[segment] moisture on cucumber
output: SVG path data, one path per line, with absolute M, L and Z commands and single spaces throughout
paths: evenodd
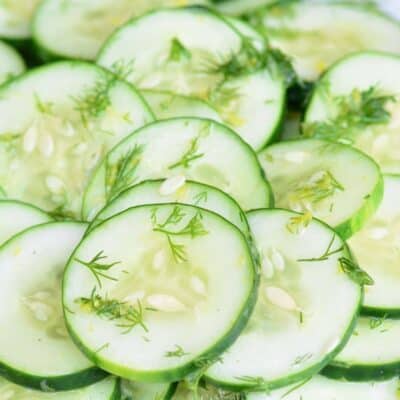
M 384 173 L 400 173 L 400 154 L 398 150 L 400 143 L 400 99 L 399 95 L 400 85 L 400 78 L 398 72 L 400 65 L 400 56 L 375 52 L 363 52 L 342 59 L 329 70 L 316 86 L 307 109 L 303 129 L 304 136 L 321 138 L 352 145 L 369 155 L 378 163 Z
M 176 203 L 182 203 L 196 206 L 213 211 L 222 216 L 240 229 L 245 235 L 249 235 L 249 227 L 245 215 L 236 202 L 227 194 L 214 187 L 196 182 L 186 180 L 184 176 L 178 176 L 164 180 L 158 180 L 144 181 L 126 190 L 103 208 L 96 216 L 91 226 L 92 227 L 113 216 L 129 208 L 140 205 L 149 204 Z
M 365 314 L 400 317 L 400 294 L 399 290 L 400 280 L 400 273 L 399 269 L 400 257 L 398 243 L 400 235 L 400 175 L 386 175 L 384 179 L 384 195 L 383 200 L 377 212 L 368 222 L 362 230 L 352 237 L 349 241 L 350 248 L 361 265 L 374 279 L 374 285 L 368 288 L 365 292 L 363 305 Z
M 211 119 L 221 123 L 221 119 L 216 110 L 210 105 L 207 102 L 197 98 L 180 95 L 172 92 L 149 90 L 143 90 L 141 92 L 144 98 L 150 106 L 157 120 L 179 117 L 195 117 Z
M 28 204 L 15 201 L 4 200 L 0 200 L 0 246 L 13 236 L 22 231 L 32 226 L 46 223 L 51 221 L 51 217 L 41 210 Z
M 69 390 L 86 386 L 105 377 L 105 373 L 94 366 L 73 344 L 66 330 L 61 303 L 61 281 L 64 267 L 73 249 L 79 242 L 86 228 L 86 224 L 70 222 L 53 222 L 35 226 L 15 236 L 0 248 L 0 267 L 1 325 L 11 327 L 11 331 L 7 329 L 0 330 L 0 374 L 15 383 L 42 391 Z
M 307 216 L 284 210 L 257 210 L 248 213 L 248 219 L 255 243 L 261 258 L 261 279 L 257 303 L 256 307 L 246 328 L 235 342 L 205 374 L 206 380 L 216 385 L 235 390 L 265 391 L 286 386 L 309 378 L 328 364 L 343 346 L 352 332 L 362 297 L 362 285 L 371 284 L 370 279 L 357 265 L 352 258 L 343 240 L 328 226 Z
M 246 400 L 379 400 L 398 400 L 398 380 L 396 379 L 384 382 L 369 382 L 361 383 L 347 382 L 339 380 L 333 380 L 317 375 L 317 376 L 300 384 L 273 392 L 269 394 L 256 393 L 252 393 L 248 395 Z
M 159 10 L 132 21 L 114 33 L 105 44 L 98 56 L 98 63 L 116 73 L 125 65 L 124 77 L 142 89 L 166 90 L 207 100 L 217 111 L 224 122 L 241 135 L 244 140 L 257 150 L 262 148 L 275 137 L 280 128 L 285 100 L 285 86 L 284 77 L 271 52 L 258 49 L 251 38 L 240 28 L 245 22 L 233 23 L 208 9 L 196 7 L 182 9 Z
M 26 68 L 25 63 L 23 59 L 19 53 L 12 47 L 6 43 L 0 40 L 0 85 L 17 76 L 23 73 Z
M 386 380 L 398 376 L 400 372 L 400 353 L 398 342 L 400 331 L 400 320 L 383 317 L 360 317 L 353 333 L 349 341 L 344 348 L 327 367 L 323 370 L 323 374 L 332 378 L 339 379 L 345 379 L 351 381 Z
M 153 120 L 153 115 L 140 96 L 131 85 L 116 79 L 112 74 L 92 64 L 74 61 L 54 63 L 34 69 L 0 88 L 0 186 L 5 197 L 29 202 L 40 207 L 56 216 L 66 216 L 79 217 L 81 205 L 81 197 L 91 171 L 112 146 L 135 129 Z
M 136 183 L 151 179 L 171 178 L 181 175 L 188 179 L 212 185 L 231 195 L 244 210 L 272 206 L 271 188 L 265 179 L 255 154 L 245 142 L 229 128 L 210 120 L 194 118 L 177 118 L 150 124 L 140 129 L 122 141 L 108 153 L 94 173 L 85 193 L 82 215 L 86 219 L 92 220 L 97 212 L 124 190 Z
M 257 275 L 247 240 L 240 230 L 217 214 L 193 206 L 172 204 L 159 205 L 148 205 L 131 208 L 107 220 L 89 231 L 72 256 L 65 272 L 63 284 L 63 303 L 68 328 L 75 341 L 88 357 L 103 369 L 127 379 L 145 382 L 172 382 L 183 378 L 189 373 L 203 368 L 216 360 L 220 354 L 232 344 L 248 321 L 256 299 Z
M 339 59 L 354 52 L 365 50 L 376 50 L 400 54 L 400 24 L 386 15 L 371 7 L 344 2 L 298 1 L 285 1 L 257 10 L 248 17 L 253 25 L 265 34 L 272 46 L 278 48 L 292 58 L 295 69 L 300 78 L 306 81 L 315 81 L 330 66 Z
M 373 160 L 359 151 L 345 145 L 314 139 L 302 139 L 283 142 L 272 145 L 259 154 L 259 159 L 272 186 L 277 206 L 301 212 L 307 212 L 334 227 L 343 238 L 348 238 L 362 227 L 378 207 L 383 195 L 383 179 L 378 166 Z
M 84 1 L 66 0 L 44 0 L 35 14 L 33 25 L 33 36 L 45 59 L 64 58 L 94 60 L 99 50 L 110 34 L 130 19 L 159 8 L 185 6 L 192 4 L 207 5 L 208 0 L 88 0 Z
M 120 400 L 118 380 L 112 376 L 99 382 L 81 389 L 59 392 L 42 392 L 16 385 L 0 377 L 0 399 L 5 400 Z
M 122 379 L 120 384 L 121 392 L 121 400 L 171 400 L 172 397 L 176 389 L 176 384 L 162 383 L 154 383 L 152 384 L 135 382 L 123 379 Z

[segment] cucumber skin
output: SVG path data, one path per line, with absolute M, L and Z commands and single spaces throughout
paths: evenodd
M 340 380 L 344 379 L 348 381 L 358 382 L 373 381 L 385 381 L 400 375 L 400 359 L 396 362 L 379 365 L 356 365 L 358 364 L 351 365 L 340 362 L 333 362 L 322 370 L 321 374 L 329 378 Z
M 55 377 L 41 377 L 28 374 L 10 367 L 3 363 L 0 363 L 0 375 L 1 375 L 8 380 L 16 384 L 36 390 L 43 391 L 43 385 L 45 384 L 49 391 L 67 391 L 82 388 L 95 383 L 109 376 L 109 374 L 96 367 L 92 367 L 73 374 Z
M 372 317 L 385 318 L 400 319 L 400 308 L 383 308 L 363 306 L 361 310 L 361 315 L 363 316 Z

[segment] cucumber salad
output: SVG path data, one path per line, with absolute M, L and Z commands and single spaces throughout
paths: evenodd
M 400 5 L 395 1 L 323 0 L 0 0 L 0 400 L 396 400 L 400 399 Z

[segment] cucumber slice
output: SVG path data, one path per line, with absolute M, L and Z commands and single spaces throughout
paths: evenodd
M 0 330 L 0 373 L 14 383 L 44 391 L 69 390 L 86 386 L 105 377 L 105 373 L 97 368 L 81 354 L 71 341 L 65 328 L 61 305 L 61 276 L 65 265 L 72 251 L 80 240 L 86 228 L 86 224 L 67 222 L 54 222 L 33 227 L 15 236 L 0 249 L 0 266 L 1 326 L 9 328 Z
M 400 275 L 398 267 L 400 260 L 400 255 L 398 249 L 398 242 L 400 235 L 400 176 L 384 176 L 384 183 L 385 188 L 383 200 L 377 212 L 368 222 L 362 230 L 349 240 L 349 244 L 352 251 L 362 267 L 371 275 L 374 280 L 375 284 L 366 290 L 363 304 L 364 310 L 367 314 L 382 316 L 389 316 L 400 317 L 400 294 L 398 289 L 400 284 Z
M 307 136 L 319 137 L 350 144 L 366 153 L 376 160 L 384 173 L 400 173 L 400 155 L 397 150 L 400 145 L 400 127 L 399 123 L 400 107 L 400 79 L 398 72 L 400 65 L 400 57 L 387 54 L 372 52 L 364 52 L 347 57 L 336 64 L 326 73 L 316 87 L 306 113 L 303 133 Z
M 48 393 L 36 391 L 16 385 L 0 377 L 0 398 L 3 400 L 120 400 L 118 382 L 114 377 L 110 377 L 97 383 L 81 389 L 64 392 Z
M 344 238 L 348 238 L 362 227 L 368 219 L 376 210 L 383 196 L 383 179 L 379 169 L 375 162 L 363 153 L 348 146 L 314 139 L 294 140 L 274 144 L 259 154 L 259 159 L 272 186 L 278 207 L 288 208 L 301 212 L 307 211 L 316 217 L 334 227 L 337 232 Z
M 350 336 L 353 330 L 362 296 L 361 280 L 356 280 L 354 275 L 342 273 L 344 262 L 357 269 L 343 240 L 328 226 L 316 220 L 306 219 L 302 215 L 284 210 L 257 210 L 247 214 L 255 243 L 261 257 L 261 281 L 258 300 L 255 310 L 245 330 L 237 340 L 205 374 L 206 380 L 218 386 L 234 390 L 267 390 L 282 387 L 309 378 L 328 364 L 341 349 Z
M 353 4 L 349 2 L 299 1 L 286 1 L 258 10 L 250 19 L 259 29 L 264 31 L 271 45 L 279 49 L 291 57 L 295 69 L 300 78 L 306 81 L 314 81 L 332 64 L 344 56 L 357 51 L 368 50 L 377 50 L 400 54 L 400 27 L 398 23 L 376 9 L 363 5 Z
M 248 145 L 244 142 L 228 128 L 210 120 L 191 118 L 178 118 L 154 123 L 140 129 L 117 145 L 106 157 L 94 173 L 85 193 L 82 215 L 86 219 L 92 219 L 102 207 L 134 183 L 139 183 L 143 180 L 181 176 L 217 187 L 229 194 L 246 210 L 254 208 L 271 206 L 272 202 L 270 187 L 264 177 L 256 156 Z
M 96 217 L 91 226 L 94 226 L 111 217 L 129 208 L 140 205 L 149 204 L 176 203 L 183 203 L 196 206 L 213 211 L 222 216 L 237 227 L 247 236 L 249 236 L 249 227 L 245 215 L 236 202 L 230 196 L 214 187 L 191 181 L 185 181 L 184 176 L 175 178 L 167 180 L 161 180 L 145 181 L 128 189 L 108 204 L 99 213 Z
M 26 68 L 25 63 L 23 59 L 17 51 L 12 47 L 4 42 L 0 41 L 0 57 L 1 61 L 0 66 L 0 85 L 13 78 L 23 73 Z
M 108 72 L 92 64 L 80 62 L 60 62 L 34 69 L 0 88 L 0 184 L 7 197 L 29 202 L 56 215 L 79 217 L 81 205 L 81 198 L 91 170 L 96 166 L 100 159 L 114 144 L 137 128 L 154 119 L 151 112 L 136 91 L 126 82 L 119 81 Z
M 30 205 L 23 203 L 14 201 L 0 200 L 0 219 L 1 223 L 0 228 L 0 246 L 16 234 L 32 226 L 42 224 L 51 221 L 51 217 L 41 210 Z
M 299 387 L 286 388 L 269 394 L 253 393 L 248 395 L 247 400 L 379 400 L 398 400 L 397 390 L 398 384 L 398 379 L 380 383 L 374 382 L 358 383 L 333 380 L 320 376 L 316 376 Z
M 33 34 L 35 42 L 40 48 L 46 59 L 57 58 L 70 58 L 90 60 L 94 60 L 99 50 L 105 41 L 115 29 L 123 25 L 130 19 L 141 15 L 158 8 L 175 7 L 192 4 L 208 5 L 208 0 L 88 0 L 84 1 L 66 0 L 45 0 L 38 9 L 33 20 Z
M 168 204 L 164 205 L 148 205 L 131 208 L 107 220 L 90 231 L 78 247 L 66 268 L 63 289 L 63 301 L 68 328 L 76 343 L 101 368 L 127 379 L 146 382 L 172 382 L 183 378 L 189 373 L 214 361 L 237 337 L 248 321 L 256 299 L 257 276 L 246 238 L 235 226 L 216 214 L 192 206 Z
M 275 2 L 277 0 L 245 0 L 247 1 L 239 0 L 215 0 L 216 7 L 221 13 L 233 16 L 240 16 L 254 11 L 263 6 L 268 5 Z
M 41 0 L 2 0 L 0 3 L 0 37 L 4 39 L 13 40 L 23 40 L 31 38 L 31 30 L 30 25 L 32 16 L 36 8 L 39 4 Z
M 176 117 L 195 117 L 211 119 L 219 122 L 222 120 L 216 110 L 210 105 L 204 101 L 193 97 L 178 95 L 172 92 L 148 90 L 141 91 L 144 98 L 150 106 L 155 115 L 158 120 Z
M 127 66 L 124 77 L 142 89 L 152 89 L 165 90 L 206 100 L 216 109 L 224 122 L 240 134 L 244 140 L 257 150 L 265 146 L 279 130 L 283 115 L 285 99 L 285 86 L 284 77 L 272 56 L 267 52 L 258 50 L 254 45 L 253 41 L 244 36 L 221 16 L 201 7 L 157 11 L 146 15 L 127 24 L 112 35 L 99 53 L 98 63 L 114 72 L 123 66 Z M 133 62 L 135 68 L 128 68 Z
M 142 383 L 125 380 L 121 380 L 121 400 L 170 400 L 172 396 L 176 389 L 176 384 L 170 384 L 166 383 L 154 384 Z
M 358 321 L 354 332 L 350 340 L 346 345 L 342 352 L 338 354 L 330 365 L 324 369 L 323 374 L 332 378 L 339 379 L 343 378 L 347 380 L 355 381 L 384 380 L 398 376 L 400 372 L 400 353 L 398 343 L 398 339 L 400 335 L 400 321 L 392 319 L 371 317 L 362 317 Z

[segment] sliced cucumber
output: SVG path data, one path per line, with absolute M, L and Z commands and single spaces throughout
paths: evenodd
M 356 383 L 333 380 L 320 376 L 316 376 L 299 387 L 296 386 L 279 390 L 269 394 L 254 393 L 248 395 L 247 400 L 398 400 L 398 379 L 380 383 L 376 382 Z
M 39 4 L 41 0 L 2 0 L 0 3 L 0 37 L 4 39 L 13 40 L 25 40 L 31 38 L 31 30 L 30 25 L 32 16 L 36 8 Z
M 219 386 L 235 390 L 266 390 L 282 387 L 309 378 L 328 364 L 344 345 L 353 330 L 362 296 L 361 281 L 355 281 L 355 277 L 343 273 L 343 263 L 347 263 L 357 269 L 343 240 L 329 227 L 316 220 L 305 219 L 302 215 L 284 210 L 256 210 L 248 214 L 250 227 L 261 258 L 262 274 L 258 300 L 255 310 L 245 330 L 237 340 L 205 374 L 206 379 Z
M 249 235 L 249 227 L 245 215 L 236 202 L 227 194 L 214 187 L 190 181 L 185 181 L 184 177 L 178 177 L 167 180 L 161 180 L 145 181 L 128 189 L 108 204 L 99 213 L 92 224 L 94 226 L 111 217 L 129 208 L 140 205 L 149 204 L 176 203 L 183 203 L 196 206 L 213 211 L 222 216 L 240 229 L 245 235 Z
M 1 223 L 0 228 L 0 246 L 14 235 L 32 226 L 42 224 L 51 221 L 51 217 L 39 209 L 27 204 L 14 201 L 0 200 L 0 219 Z
M 140 91 L 148 104 L 149 104 L 157 119 L 166 119 L 176 117 L 198 117 L 211 119 L 219 122 L 222 120 L 216 110 L 210 105 L 204 101 L 193 97 L 178 95 L 172 92 L 148 90 Z
M 395 21 L 371 7 L 346 2 L 304 1 L 284 1 L 257 11 L 250 20 L 258 27 L 264 31 L 271 45 L 278 48 L 292 58 L 294 67 L 301 79 L 308 81 L 315 81 L 329 66 L 342 57 L 353 52 L 365 50 L 377 50 L 400 54 L 400 25 Z
M 36 44 L 40 47 L 45 59 L 58 58 L 72 58 L 90 60 L 95 59 L 98 52 L 104 42 L 114 30 L 122 25 L 130 19 L 139 16 L 157 8 L 182 6 L 192 4 L 208 4 L 208 0 L 87 0 L 83 2 L 72 0 L 45 0 L 37 10 L 33 23 L 33 33 Z
M 377 212 L 368 222 L 362 230 L 349 240 L 349 244 L 352 251 L 362 267 L 371 275 L 375 282 L 372 287 L 367 288 L 363 304 L 364 310 L 367 314 L 382 316 L 400 316 L 400 294 L 399 290 L 400 280 L 400 274 L 399 270 L 400 256 L 398 244 L 400 236 L 400 176 L 385 176 L 384 181 L 385 190 L 383 200 Z
M 252 39 L 242 35 L 231 23 L 209 10 L 197 6 L 185 9 L 161 10 L 146 15 L 127 24 L 112 35 L 101 50 L 98 59 L 99 64 L 115 72 L 122 67 L 134 64 L 134 68 L 126 68 L 125 78 L 142 89 L 150 89 L 165 90 L 206 100 L 216 109 L 225 123 L 238 132 L 247 143 L 257 150 L 265 146 L 279 130 L 283 114 L 285 99 L 285 87 L 284 78 L 272 56 L 267 52 L 257 49 Z
M 0 61 L 1 59 L 0 68 L 0 85 L 9 80 L 23 73 L 26 68 L 25 63 L 23 59 L 17 51 L 12 47 L 4 42 L 0 41 Z
M 358 321 L 354 332 L 350 340 L 342 351 L 338 354 L 330 365 L 324 369 L 323 374 L 333 378 L 339 379 L 343 378 L 352 381 L 385 380 L 398 376 L 400 372 L 400 353 L 398 344 L 398 340 L 400 336 L 400 321 L 392 319 L 371 317 L 362 317 Z
M 307 211 L 332 226 L 344 238 L 348 238 L 362 227 L 371 215 L 375 212 L 381 201 L 383 193 L 383 179 L 378 166 L 373 160 L 359 151 L 348 146 L 314 139 L 292 140 L 272 145 L 259 154 L 259 159 L 272 186 L 278 207 L 287 208 L 302 212 Z
M 400 65 L 400 57 L 388 54 L 373 52 L 364 52 L 347 57 L 336 64 L 326 73 L 316 87 L 307 110 L 303 130 L 304 135 L 318 137 L 350 144 L 368 154 L 377 161 L 384 173 L 400 173 L 400 154 L 398 150 L 400 143 L 400 98 L 399 94 L 400 86 L 400 79 L 398 72 Z
M 275 0 L 244 0 L 246 1 L 240 0 L 215 0 L 216 6 L 218 10 L 224 14 L 235 16 L 240 16 L 251 12 L 257 9 L 262 6 L 268 5 L 275 2 Z
M 92 64 L 80 62 L 61 62 L 34 69 L 0 88 L 0 184 L 7 197 L 29 202 L 55 214 L 79 217 L 81 205 L 81 197 L 92 169 L 96 166 L 103 155 L 117 142 L 135 129 L 154 119 L 151 112 L 136 91 L 126 82 L 119 81 L 110 73 Z
M 110 377 L 95 384 L 93 384 L 82 389 L 63 392 L 47 393 L 33 390 L 16 385 L 0 377 L 0 398 L 3 400 L 120 400 L 118 382 L 116 378 Z
M 146 382 L 171 382 L 181 379 L 189 373 L 210 363 L 232 344 L 248 321 L 256 299 L 257 277 L 246 238 L 236 227 L 216 214 L 192 206 L 167 204 L 141 206 L 129 209 L 107 220 L 90 231 L 78 247 L 66 269 L 63 288 L 63 300 L 67 325 L 75 341 L 86 354 L 100 367 L 127 379 Z
M 166 383 L 156 384 L 141 383 L 125 380 L 121 380 L 121 400 L 170 400 L 172 396 L 176 389 L 176 384 L 170 384 Z
M 79 352 L 72 342 L 65 327 L 61 303 L 61 279 L 64 267 L 71 253 L 79 242 L 86 228 L 86 224 L 67 222 L 54 222 L 33 227 L 15 236 L 0 249 L 0 262 L 1 326 L 13 327 L 11 336 L 10 330 L 0 330 L 0 373 L 8 379 L 18 384 L 44 391 L 69 390 L 85 386 L 105 377 L 105 373 L 97 368 Z
M 229 194 L 246 210 L 255 208 L 272 206 L 270 185 L 265 180 L 256 156 L 248 145 L 228 128 L 210 120 L 191 118 L 178 118 L 147 125 L 124 140 L 109 153 L 94 173 L 85 194 L 82 216 L 86 219 L 91 219 L 110 201 L 133 184 L 142 182 L 143 180 L 181 176 L 217 187 Z

